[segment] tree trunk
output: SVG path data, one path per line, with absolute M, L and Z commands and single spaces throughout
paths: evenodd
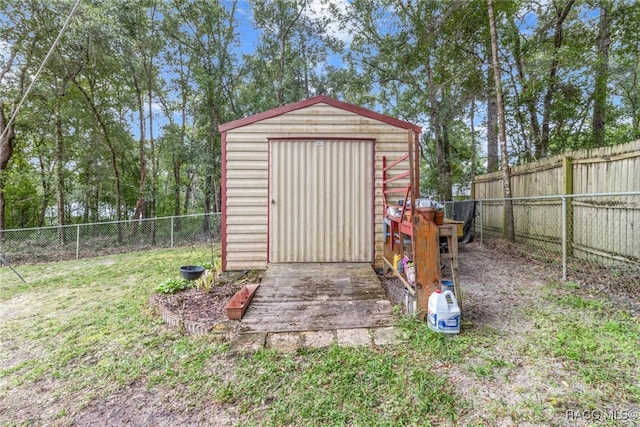
M 46 213 L 51 195 L 51 187 L 49 182 L 47 178 L 47 172 L 45 166 L 43 162 L 43 156 L 41 153 L 38 158 L 40 169 L 40 174 L 41 184 L 43 188 L 43 196 L 38 218 L 38 227 L 43 227 L 46 217 Z
M 0 102 L 0 134 L 3 135 L 0 141 L 0 230 L 5 230 L 5 216 L 6 208 L 4 196 L 4 180 L 3 178 L 13 151 L 13 141 L 15 137 L 15 134 L 13 130 L 13 123 L 8 130 L 7 127 L 7 119 L 4 112 L 4 103 Z
M 111 156 L 111 161 L 114 172 L 115 181 L 116 203 L 115 209 L 116 211 L 117 233 L 118 243 L 122 245 L 123 239 L 123 233 L 121 221 L 122 219 L 122 208 L 121 210 L 122 200 L 120 178 L 120 173 L 117 158 L 117 154 L 115 149 L 111 141 L 106 127 L 103 127 L 103 131 L 105 134 L 106 143 L 110 152 Z
M 174 148 L 172 155 L 172 160 L 174 183 L 174 216 L 180 216 L 180 197 L 181 175 L 181 171 L 182 165 L 181 158 L 176 157 L 175 150 Z M 181 109 L 180 145 L 181 149 L 185 148 L 186 134 L 186 122 L 187 110 L 186 112 L 187 104 L 186 95 L 183 90 L 183 97 Z
M 433 72 L 430 59 L 430 53 L 428 53 L 425 65 L 426 70 L 429 95 L 431 125 L 433 129 L 436 148 L 436 152 L 438 167 L 438 197 L 441 199 L 451 200 L 451 198 L 447 198 L 447 194 L 451 195 L 451 187 L 450 168 L 447 172 L 447 157 L 448 141 L 446 143 L 439 111 L 439 105 L 437 97 L 437 91 L 433 79 Z M 448 192 L 446 189 L 448 184 Z
M 640 98 L 639 93 L 640 67 L 640 52 L 638 52 L 639 54 L 635 56 L 634 70 L 633 71 L 631 102 L 632 108 L 632 122 L 634 139 L 640 139 Z M 639 46 L 637 51 L 640 51 L 640 46 Z
M 99 202 L 100 198 L 99 187 L 96 185 L 94 185 L 93 194 L 93 203 L 92 222 L 96 223 L 99 222 L 100 218 L 100 212 L 99 208 L 100 206 Z
M 134 214 L 134 219 L 141 219 L 145 217 L 146 211 L 146 198 L 147 176 L 147 166 L 145 149 L 146 133 L 146 123 L 144 111 L 144 102 L 142 92 L 137 78 L 134 73 L 133 80 L 138 108 L 139 122 L 139 133 L 140 131 L 139 143 L 140 179 L 138 189 L 138 197 Z M 137 224 L 134 222 L 133 234 L 137 231 Z
M 85 88 L 74 79 L 73 82 L 78 89 L 82 93 L 97 121 L 104 137 L 106 146 L 109 150 L 114 174 L 115 184 L 115 190 L 116 206 L 115 206 L 117 226 L 117 238 L 118 244 L 122 244 L 123 240 L 123 231 L 121 222 L 122 218 L 122 205 L 121 182 L 120 172 L 118 162 L 118 158 L 116 150 L 110 137 L 109 129 L 103 117 L 98 110 L 96 105 L 91 95 L 87 92 Z
M 204 213 L 209 214 L 212 210 L 211 204 L 212 196 L 213 174 L 213 144 L 214 144 L 213 140 L 214 134 L 213 126 L 214 121 L 212 120 L 210 132 L 210 136 L 211 140 L 210 144 L 207 144 L 207 150 L 206 163 L 205 168 L 206 172 L 205 176 L 204 199 Z M 203 231 L 207 234 L 210 230 L 209 216 L 205 214 L 203 226 Z
M 25 77 L 30 61 L 32 49 L 30 49 L 28 55 L 23 60 L 23 65 L 17 74 L 18 88 L 14 104 L 10 107 L 8 117 L 5 111 L 5 103 L 0 100 L 0 232 L 6 228 L 6 205 L 4 181 L 4 176 L 13 153 L 15 136 L 15 122 L 11 118 L 16 111 L 15 109 L 19 100 L 25 92 Z M 6 55 L 4 67 L 0 72 L 0 85 L 4 77 L 10 71 L 14 60 L 18 55 L 18 51 L 12 51 L 7 59 Z
M 150 214 L 151 218 L 155 218 L 151 222 L 151 244 L 155 246 L 156 242 L 156 223 L 155 219 L 157 215 L 156 209 L 157 203 L 156 199 L 157 193 L 157 161 L 155 157 L 155 143 L 153 131 L 153 115 L 152 111 L 153 89 L 153 57 L 149 58 L 147 73 L 148 80 L 147 84 L 148 94 L 149 122 L 149 136 L 150 150 L 151 172 L 151 199 Z
M 498 135 L 497 130 L 498 126 L 497 107 L 495 95 L 495 91 L 489 90 L 487 98 L 487 172 L 494 172 L 499 170 L 498 143 Z M 488 87 L 492 88 L 494 84 L 494 72 L 491 67 L 488 72 Z
M 476 107 L 474 98 L 471 103 L 470 116 L 471 141 L 471 176 L 472 182 L 475 177 L 477 172 L 476 167 L 476 158 L 477 144 L 475 134 L 475 123 L 474 125 L 475 117 L 475 109 Z
M 512 198 L 510 180 L 510 171 L 506 138 L 506 124 L 504 108 L 502 97 L 502 91 L 498 53 L 498 43 L 493 4 L 493 0 L 487 0 L 491 38 L 492 54 L 492 66 L 494 74 L 496 97 L 499 123 L 499 137 L 502 157 L 502 165 L 504 194 L 505 199 L 504 210 L 504 227 L 503 232 L 505 238 L 512 241 L 515 240 Z
M 610 33 L 611 19 L 609 8 L 608 0 L 601 1 L 601 12 L 599 24 L 599 38 L 597 52 L 597 58 L 595 68 L 594 104 L 592 122 L 592 128 L 594 147 L 600 147 L 605 145 L 605 127 L 607 96 L 608 70 L 609 60 L 609 52 L 611 41 Z
M 211 201 L 212 197 L 212 193 L 213 179 L 212 172 L 208 172 L 205 178 L 205 195 L 204 199 L 205 204 L 204 209 L 205 207 L 205 214 L 208 214 L 212 212 Z M 209 216 L 205 215 L 204 219 L 203 230 L 205 233 L 209 233 L 210 229 L 210 225 Z
M 547 90 L 544 97 L 543 104 L 543 115 L 541 136 L 536 147 L 536 154 L 539 159 L 546 156 L 548 150 L 550 135 L 550 127 L 551 105 L 555 95 L 557 79 L 558 64 L 559 62 L 558 57 L 559 51 L 563 41 L 563 24 L 576 0 L 568 0 L 563 10 L 557 10 L 557 17 L 554 32 L 554 47 L 552 53 L 552 58 L 547 79 Z
M 183 161 L 183 156 L 176 156 L 176 149 L 172 150 L 172 161 L 174 181 L 174 215 L 178 217 L 181 213 L 180 198 L 180 192 Z M 189 95 L 186 84 L 183 83 L 181 93 L 181 113 L 180 136 L 179 144 L 180 150 L 186 149 L 187 129 L 187 107 L 189 100 Z M 182 48 L 182 46 L 179 46 L 180 75 L 181 81 L 186 82 L 190 73 L 189 62 L 185 63 Z M 184 209 L 187 209 L 187 204 L 188 194 L 185 194 L 185 205 Z M 177 217 L 176 227 L 181 226 Z
M 307 47 L 306 39 L 303 31 L 300 31 L 299 35 L 300 39 L 299 50 L 299 56 L 302 60 L 303 65 L 302 74 L 303 72 L 302 78 L 304 86 L 305 93 L 305 97 L 307 98 L 311 97 L 311 91 L 309 79 L 309 66 L 306 49 Z
M 172 160 L 172 164 L 174 183 L 173 187 L 174 207 L 174 211 L 173 216 L 180 216 L 180 189 L 181 171 L 180 165 L 174 157 Z
M 216 213 L 221 211 L 220 189 L 220 181 L 216 178 L 218 177 L 214 177 L 213 182 L 213 212 L 217 212 Z
M 279 106 L 284 104 L 284 92 L 283 88 L 284 84 L 284 78 L 286 62 L 285 53 L 286 55 L 286 43 L 285 34 L 283 34 L 280 39 L 280 53 L 279 64 L 278 83 L 276 95 L 277 105 Z
M 516 152 L 518 157 L 517 163 L 522 159 L 526 162 L 532 161 L 533 155 L 533 151 L 530 142 L 530 132 L 527 132 L 528 126 L 525 116 L 522 110 L 522 103 L 521 101 L 522 95 L 519 89 L 521 87 L 516 76 L 514 76 L 512 66 L 509 69 L 509 80 L 512 86 L 513 97 L 516 101 L 513 112 L 515 124 L 519 133 L 522 141 L 521 145 L 516 137 L 512 138 L 516 141 L 512 145 L 512 152 Z
M 56 191 L 56 206 L 57 214 L 58 240 L 61 246 L 65 244 L 66 240 L 63 226 L 65 225 L 64 211 L 65 207 L 64 198 L 65 194 L 64 183 L 64 159 L 63 136 L 61 111 L 61 97 L 64 93 L 58 93 L 58 97 L 55 101 L 55 113 L 54 117 L 55 123 L 55 169 Z
M 0 170 L 0 237 L 2 236 L 2 232 L 5 228 L 5 216 L 6 206 L 4 194 L 4 182 L 3 178 L 4 172 L 3 170 Z
M 451 154 L 449 134 L 449 127 L 446 120 L 443 122 L 441 136 L 442 134 L 442 141 L 443 163 L 441 166 L 441 173 L 440 175 L 442 180 L 441 191 L 439 195 L 441 201 L 449 201 L 453 200 L 452 191 L 451 162 Z
M 4 175 L 8 166 L 9 161 L 13 153 L 15 134 L 15 127 L 13 122 L 9 124 L 5 112 L 5 106 L 3 102 L 0 102 L 0 135 L 3 135 L 0 139 L 0 230 L 4 230 L 6 223 L 5 215 L 6 211 L 6 207 L 4 189 Z
M 521 95 L 518 100 L 520 104 L 525 104 L 529 117 L 529 124 L 531 132 L 531 139 L 536 150 L 542 145 L 541 138 L 541 133 L 536 102 L 529 92 L 530 88 L 528 82 L 524 69 L 521 47 L 520 38 L 516 37 L 514 52 L 514 60 L 518 76 L 518 81 L 521 87 Z M 531 159 L 535 158 L 535 154 L 531 149 L 531 140 L 526 146 L 530 148 L 527 157 Z M 512 16 L 510 22 L 515 32 L 519 31 Z
M 190 200 L 192 196 L 192 190 L 194 175 L 192 172 L 187 171 L 187 179 L 188 181 L 186 185 L 185 192 L 185 197 L 183 210 L 183 214 L 187 214 L 188 213 L 189 205 Z

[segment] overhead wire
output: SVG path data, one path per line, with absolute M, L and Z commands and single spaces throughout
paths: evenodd
M 69 24 L 81 0 L 76 0 L 76 1 L 72 8 L 59 33 L 45 57 L 30 84 L 13 112 L 2 133 L 0 136 L 0 140 L 5 137 L 8 131 L 15 120 L 17 114 L 40 75 L 58 43 Z

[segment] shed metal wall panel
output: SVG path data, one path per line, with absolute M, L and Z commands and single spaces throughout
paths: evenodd
M 228 215 L 227 225 L 248 225 L 267 224 L 267 217 L 263 215 L 249 215 L 244 214 L 240 215 Z
M 371 262 L 373 257 L 373 166 L 371 161 L 373 153 L 373 141 L 293 141 L 271 141 L 271 170 L 270 181 L 271 191 L 270 236 L 271 247 L 270 262 Z
M 238 243 L 255 242 L 267 243 L 267 238 L 266 234 L 260 235 L 253 234 L 249 233 L 247 234 L 239 233 L 235 233 L 228 236 L 227 241 L 228 242 Z M 232 245 L 232 249 L 237 249 L 241 246 Z
M 263 178 L 263 179 L 239 178 L 233 179 L 235 178 L 228 178 L 227 181 L 227 188 L 249 188 L 253 189 L 258 188 L 267 188 L 267 180 Z
M 264 181 L 268 176 L 267 169 L 257 169 L 248 167 L 245 169 L 240 168 L 238 169 L 234 169 L 229 171 L 227 177 L 228 180 L 239 179 L 245 180 L 248 179 L 258 179 Z M 240 166 L 245 166 L 244 164 Z
M 377 267 L 382 267 L 382 247 L 383 243 L 382 228 L 383 217 L 382 178 L 382 160 L 385 155 L 390 162 L 407 153 L 409 139 L 415 137 L 414 131 L 322 103 L 231 129 L 226 132 L 226 208 L 226 249 L 228 253 L 225 270 L 263 269 L 267 266 L 269 251 L 256 252 L 256 243 L 268 242 L 269 228 L 263 219 L 257 220 L 261 216 L 266 219 L 269 215 L 268 173 L 269 165 L 269 139 L 286 138 L 296 138 L 339 139 L 345 141 L 351 139 L 367 139 L 375 141 L 373 160 L 373 186 L 374 195 L 373 212 L 374 242 L 371 246 Z M 409 169 L 409 162 L 403 162 L 393 171 L 398 174 Z M 245 216 L 256 219 L 256 223 L 248 224 L 249 220 L 235 220 L 235 216 Z M 407 178 L 393 184 L 399 186 L 406 186 Z M 247 254 L 246 259 L 242 259 L 243 252 Z M 371 164 L 371 155 L 366 163 Z
M 250 242 L 259 241 L 258 239 L 266 239 L 268 229 L 266 223 L 264 224 L 252 224 L 248 225 L 244 224 L 227 224 L 227 232 L 229 235 L 227 241 L 228 243 L 230 241 L 233 235 L 238 234 L 246 235 L 247 236 L 251 236 L 251 238 L 246 240 L 246 242 Z M 230 248 L 230 246 L 227 246 L 227 250 L 232 250 L 241 251 L 242 249 L 241 244 L 237 244 L 237 248 Z M 242 242 L 237 242 L 240 243 L 245 242 L 244 239 Z M 265 262 L 266 260 L 266 252 L 265 254 Z

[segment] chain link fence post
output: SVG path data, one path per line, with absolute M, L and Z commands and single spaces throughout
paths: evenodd
M 482 246 L 483 242 L 483 224 L 484 220 L 483 211 L 483 205 L 482 200 L 480 200 L 478 201 L 479 207 L 479 212 L 480 232 L 480 243 Z
M 80 259 L 79 258 L 80 242 L 80 224 L 76 225 L 76 260 Z
M 118 221 L 110 221 L 30 228 L 2 230 L 0 243 L 3 256 L 10 262 L 45 262 L 65 260 L 119 253 L 146 250 L 153 248 L 174 248 L 188 245 L 220 242 L 221 235 L 220 224 L 220 213 L 194 214 L 172 217 L 165 217 Z M 203 217 L 211 220 L 212 226 L 203 231 L 202 222 Z
M 521 197 L 513 199 L 515 240 L 510 241 L 503 239 L 504 199 L 477 199 L 478 215 L 475 230 L 483 244 L 545 264 L 554 270 L 554 276 L 559 280 L 587 284 L 640 296 L 640 240 L 637 233 L 637 226 L 640 222 L 640 190 L 627 192 L 572 194 Z

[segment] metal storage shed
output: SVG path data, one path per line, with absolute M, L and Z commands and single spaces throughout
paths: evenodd
M 318 96 L 221 125 L 222 147 L 222 270 L 266 269 L 268 263 L 289 262 L 368 262 L 377 267 L 382 267 L 383 243 L 383 158 L 390 163 L 411 151 L 410 160 L 403 160 L 393 170 L 400 176 L 394 184 L 400 187 L 412 180 L 417 185 L 418 140 L 421 130 L 419 126 L 325 96 Z M 409 176 L 410 169 L 416 170 L 415 176 Z

